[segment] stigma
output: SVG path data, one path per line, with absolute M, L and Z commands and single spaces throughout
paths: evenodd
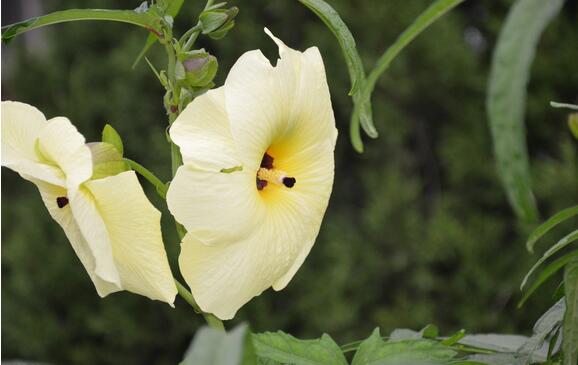
M 262 167 L 257 171 L 257 187 L 260 191 L 269 184 L 282 185 L 288 188 L 292 188 L 296 183 L 296 179 L 287 175 L 284 171 L 276 169 L 270 169 Z

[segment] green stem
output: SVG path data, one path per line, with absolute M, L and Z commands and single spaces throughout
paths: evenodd
M 167 185 L 164 183 L 149 170 L 140 164 L 135 161 L 131 160 L 125 157 L 124 160 L 131 168 L 142 176 L 148 181 L 155 187 L 158 194 L 164 199 L 166 199 Z
M 183 46 L 182 48 L 185 52 L 190 50 L 196 41 L 201 31 L 201 25 L 199 21 L 197 24 L 181 37 L 181 41 L 182 41 L 188 37 L 188 38 L 186 42 Z M 213 5 L 214 1 L 215 0 L 207 0 L 204 10 L 206 10 L 211 6 Z M 191 33 L 189 34 L 187 36 L 187 33 Z
M 169 80 L 169 95 L 168 102 L 166 106 L 168 117 L 169 126 L 175 121 L 179 114 L 180 88 L 176 81 L 175 72 L 175 66 L 176 58 L 175 51 L 173 44 L 172 32 L 169 30 L 165 36 L 168 40 L 165 44 L 165 49 L 167 53 L 168 62 L 167 67 L 167 73 Z M 201 313 L 210 327 L 223 331 L 225 331 L 224 323 L 212 314 L 203 312 L 195 301 L 193 295 L 179 281 L 175 279 L 175 283 L 179 294 L 187 303 L 193 307 L 196 312 Z M 172 176 L 174 177 L 178 169 L 182 164 L 182 156 L 177 145 L 171 141 L 171 164 Z M 179 238 L 182 240 L 187 230 L 175 220 L 175 225 Z M 212 3 L 212 0 L 210 0 L 206 3 Z
M 225 331 L 225 328 L 221 320 L 220 320 L 212 314 L 203 312 L 202 311 L 194 299 L 191 293 L 187 290 L 185 286 L 176 279 L 174 279 L 178 292 L 178 293 L 197 313 L 201 313 L 205 319 L 208 325 L 213 328 L 221 331 Z

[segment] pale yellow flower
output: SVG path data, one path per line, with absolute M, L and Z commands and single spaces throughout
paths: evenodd
M 316 46 L 301 52 L 289 48 L 266 30 L 280 48 L 280 58 L 274 68 L 258 49 L 244 53 L 232 68 L 223 87 L 212 90 L 194 100 L 175 121 L 170 130 L 171 139 L 181 148 L 184 164 L 179 169 L 169 188 L 167 199 L 170 211 L 188 231 L 181 245 L 180 269 L 201 309 L 223 319 L 231 319 L 240 307 L 271 286 L 276 290 L 284 289 L 304 261 L 316 239 L 332 188 L 334 173 L 334 150 L 337 134 L 322 58 Z
M 66 118 L 60 117 L 47 120 L 41 112 L 32 106 L 23 103 L 6 101 L 2 103 L 1 117 L 2 143 L 2 165 L 8 167 L 36 185 L 51 216 L 62 228 L 93 282 L 99 295 L 103 297 L 113 292 L 124 290 L 143 295 L 152 299 L 164 301 L 172 305 L 177 292 L 169 266 L 162 240 L 160 226 L 160 212 L 148 201 L 133 171 L 127 171 L 97 179 L 97 170 L 93 168 L 94 157 L 84 138 Z

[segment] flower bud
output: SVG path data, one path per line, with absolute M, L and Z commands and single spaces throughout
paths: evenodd
M 202 49 L 180 54 L 175 70 L 176 77 L 184 86 L 193 88 L 204 87 L 211 83 L 215 76 L 218 68 L 218 63 L 216 58 Z
M 223 38 L 226 34 L 234 25 L 234 19 L 237 15 L 239 10 L 237 7 L 232 7 L 228 9 L 213 9 L 204 11 L 199 17 L 199 20 L 203 34 L 208 34 L 210 38 L 217 39 Z

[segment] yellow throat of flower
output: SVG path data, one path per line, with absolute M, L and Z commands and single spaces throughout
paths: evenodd
M 256 180 L 257 188 L 259 191 L 263 191 L 270 184 L 278 186 L 284 186 L 287 188 L 292 188 L 295 184 L 297 180 L 293 177 L 288 175 L 285 171 L 275 168 L 273 164 L 274 158 L 267 153 L 265 153 L 259 169 L 257 173 Z

